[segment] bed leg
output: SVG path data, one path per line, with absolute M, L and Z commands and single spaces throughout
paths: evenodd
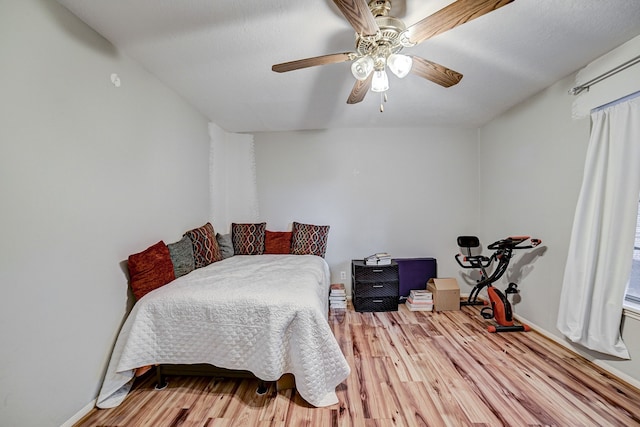
M 256 393 L 260 395 L 264 395 L 267 392 L 268 388 L 266 385 L 266 383 L 264 381 L 260 380 Z
M 168 384 L 165 379 L 164 376 L 161 371 L 161 366 L 159 365 L 157 366 L 156 367 L 156 372 L 157 382 L 155 386 L 155 390 L 162 390 L 166 388 Z

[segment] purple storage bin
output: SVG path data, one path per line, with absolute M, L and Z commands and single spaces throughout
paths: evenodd
M 431 278 L 437 278 L 437 263 L 435 258 L 402 258 L 393 260 L 398 264 L 399 284 L 399 294 L 400 302 L 404 302 L 412 289 L 426 289 L 427 281 Z

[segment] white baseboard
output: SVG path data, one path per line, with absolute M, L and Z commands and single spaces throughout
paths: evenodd
M 84 407 L 69 419 L 59 427 L 71 427 L 80 420 L 92 410 L 96 406 L 97 399 L 90 402 Z
M 567 341 L 553 334 L 539 326 L 518 315 L 514 315 L 514 318 L 520 322 L 526 324 L 531 327 L 531 329 L 539 333 L 549 339 L 559 344 L 573 353 L 582 357 L 621 380 L 635 387 L 640 389 L 640 380 L 637 379 L 609 365 L 605 362 L 575 348 Z

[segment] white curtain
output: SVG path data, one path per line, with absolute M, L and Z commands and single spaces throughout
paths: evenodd
M 256 222 L 259 217 L 253 135 L 232 133 L 226 132 L 215 124 L 209 123 L 210 145 L 209 171 L 210 177 L 210 210 L 211 222 L 216 232 L 224 234 L 230 232 L 230 223 Z
M 560 301 L 557 328 L 572 341 L 593 350 L 626 359 L 629 354 L 620 334 L 624 294 L 631 270 L 640 183 L 640 97 L 635 98 L 592 112 L 592 128 L 585 166 L 584 177 L 575 215 Z

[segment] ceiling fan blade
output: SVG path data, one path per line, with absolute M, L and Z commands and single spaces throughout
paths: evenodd
M 411 43 L 421 43 L 421 42 L 458 26 L 495 10 L 510 3 L 515 0 L 458 0 L 454 2 L 431 15 L 412 25 L 407 30 L 407 34 Z
M 280 73 L 316 66 L 344 62 L 350 60 L 352 53 L 339 53 L 326 55 L 303 59 L 273 65 L 271 70 Z
M 358 34 L 363 35 L 374 35 L 380 30 L 369 8 L 367 0 L 333 0 L 344 16 Z
M 357 80 L 356 81 L 350 94 L 347 100 L 347 104 L 354 104 L 358 103 L 362 101 L 366 95 L 371 85 L 373 77 L 373 73 L 371 73 L 367 79 L 363 81 Z
M 411 73 L 415 75 L 431 81 L 444 87 L 449 87 L 459 83 L 463 76 L 462 74 L 436 63 L 417 56 L 412 56 L 413 62 Z

